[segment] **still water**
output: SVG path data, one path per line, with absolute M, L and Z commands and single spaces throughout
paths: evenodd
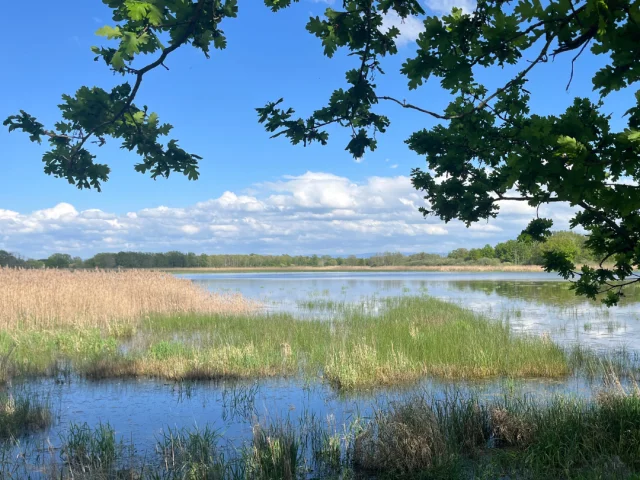
M 366 304 L 375 309 L 377 299 L 403 295 L 427 295 L 458 304 L 474 311 L 501 320 L 507 320 L 516 333 L 548 334 L 559 343 L 570 344 L 578 343 L 600 349 L 623 347 L 633 350 L 640 350 L 640 291 L 631 290 L 620 306 L 608 309 L 598 302 L 576 297 L 573 291 L 569 290 L 569 282 L 563 281 L 555 274 L 539 273 L 484 272 L 474 273 L 420 272 L 373 272 L 337 273 L 296 272 L 292 273 L 257 273 L 180 275 L 215 292 L 237 292 L 264 303 L 266 311 L 285 311 L 299 317 L 326 317 L 336 313 L 326 307 L 328 303 Z

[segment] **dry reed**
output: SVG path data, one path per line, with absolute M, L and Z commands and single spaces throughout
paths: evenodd
M 111 329 L 129 325 L 149 315 L 198 314 L 243 314 L 255 309 L 257 305 L 239 295 L 223 295 L 213 294 L 195 285 L 191 281 L 177 278 L 170 274 L 154 271 L 129 270 L 125 271 L 97 271 L 28 270 L 0 268 L 0 329 L 43 329 L 59 327 L 98 327 Z

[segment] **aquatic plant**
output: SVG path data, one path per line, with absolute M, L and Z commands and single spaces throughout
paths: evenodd
M 556 394 L 549 397 L 516 394 L 508 391 L 489 397 L 453 389 L 419 393 L 377 408 L 369 418 L 357 418 L 352 425 L 339 430 L 331 420 L 321 421 L 305 412 L 297 424 L 288 420 L 253 419 L 253 436 L 241 442 L 222 443 L 222 433 L 206 425 L 200 428 L 162 431 L 153 450 L 141 450 L 117 437 L 114 429 L 107 424 L 94 426 L 71 424 L 61 438 L 59 456 L 54 449 L 41 455 L 41 449 L 7 457 L 7 448 L 0 451 L 0 470 L 9 478 L 27 478 L 35 472 L 43 474 L 37 478 L 76 479 L 113 479 L 118 478 L 188 480 L 214 479 L 377 478 L 412 478 L 459 479 L 478 478 L 566 479 L 573 478 L 636 478 L 640 473 L 640 389 L 633 385 L 625 387 L 612 372 L 599 394 L 589 399 L 580 399 Z
M 259 480 L 291 480 L 298 478 L 300 465 L 302 459 L 300 447 L 300 440 L 291 424 L 287 422 L 281 422 L 265 428 L 259 424 L 254 426 L 253 433 L 253 440 L 250 452 L 245 454 L 248 478 Z
M 101 476 L 108 477 L 117 470 L 124 446 L 123 442 L 117 442 L 115 431 L 108 423 L 104 424 L 100 423 L 93 430 L 87 423 L 79 425 L 72 423 L 62 439 L 62 447 L 60 451 L 60 457 L 62 461 L 62 467 L 68 476 L 72 478 L 76 476 L 92 476 L 97 478 Z
M 206 425 L 202 430 L 197 428 L 192 431 L 187 429 L 179 430 L 166 429 L 157 444 L 156 449 L 162 459 L 164 471 L 169 478 L 178 478 L 186 480 L 213 479 L 224 479 L 226 468 L 224 458 L 218 445 L 220 434 Z
M 507 397 L 482 404 L 476 396 L 466 397 L 455 391 L 442 396 L 418 396 L 377 412 L 365 430 L 356 438 L 354 450 L 355 467 L 385 478 L 532 478 L 629 478 L 640 473 L 640 397 L 638 389 L 626 391 L 620 387 L 604 391 L 592 401 L 556 396 L 546 401 L 529 397 Z
M 283 377 L 301 375 L 307 378 L 323 378 L 337 388 L 346 389 L 366 388 L 414 381 L 428 376 L 450 378 L 483 378 L 495 376 L 526 377 L 564 377 L 572 372 L 565 351 L 546 337 L 520 336 L 513 334 L 507 325 L 486 318 L 452 304 L 427 297 L 402 297 L 380 300 L 377 315 L 357 308 L 341 310 L 332 321 L 316 320 L 299 320 L 287 314 L 207 314 L 151 315 L 137 324 L 135 339 L 122 338 L 96 327 L 70 328 L 0 332 L 0 354 L 15 348 L 8 365 L 16 375 L 55 374 L 61 368 L 70 368 L 79 374 L 94 378 L 109 378 L 133 376 L 159 377 L 178 381 L 206 379 Z
M 53 416 L 50 405 L 48 400 L 30 392 L 0 392 L 0 440 L 10 438 L 18 437 L 34 431 L 44 429 L 51 425 Z

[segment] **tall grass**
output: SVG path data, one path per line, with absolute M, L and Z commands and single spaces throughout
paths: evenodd
M 186 429 L 180 430 L 169 429 L 163 433 L 155 448 L 161 457 L 164 470 L 168 478 L 193 479 L 221 479 L 225 478 L 227 468 L 223 454 L 219 446 L 220 434 L 207 426 L 203 429 L 196 429 L 192 431 Z
M 545 337 L 515 336 L 506 324 L 495 322 L 454 305 L 427 297 L 398 297 L 387 299 L 379 315 L 374 317 L 355 310 L 343 322 L 336 325 L 327 353 L 324 369 L 325 378 L 337 386 L 344 388 L 362 387 L 385 384 L 427 376 L 450 378 L 482 378 L 494 376 L 535 377 L 560 377 L 569 374 L 569 367 L 563 350 Z
M 60 456 L 70 476 L 72 477 L 84 474 L 95 475 L 112 471 L 117 465 L 124 444 L 117 441 L 114 429 L 108 424 L 99 424 L 94 430 L 87 423 L 79 425 L 71 424 L 68 432 L 63 438 L 63 445 L 60 452 Z
M 254 309 L 256 305 L 238 295 L 219 295 L 210 293 L 188 281 L 166 273 L 150 271 L 93 271 L 27 270 L 0 268 L 0 327 L 5 330 L 44 329 L 67 327 L 99 327 L 114 331 L 121 327 L 126 327 L 151 314 L 176 315 L 184 314 L 245 313 Z
M 466 398 L 455 392 L 444 397 L 420 396 L 378 412 L 362 433 L 356 437 L 354 451 L 355 466 L 382 478 L 519 478 L 527 479 L 588 478 L 636 478 L 640 472 L 640 396 L 637 390 L 630 392 L 607 390 L 593 400 L 579 400 L 555 395 L 546 402 L 528 397 L 505 397 L 501 400 L 484 403 L 473 397 Z
M 259 425 L 254 426 L 252 446 L 248 455 L 245 454 L 248 478 L 259 480 L 277 479 L 282 480 L 293 480 L 299 477 L 302 458 L 300 440 L 298 434 L 290 424 L 285 422 L 265 428 Z

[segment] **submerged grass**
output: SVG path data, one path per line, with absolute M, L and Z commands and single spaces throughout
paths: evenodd
M 490 320 L 455 305 L 427 297 L 406 297 L 382 300 L 376 316 L 359 309 L 344 309 L 332 320 L 298 320 L 287 314 L 248 314 L 240 315 L 211 314 L 149 315 L 136 325 L 136 335 L 124 339 L 97 327 L 0 332 L 0 354 L 13 350 L 7 364 L 14 375 L 45 374 L 71 366 L 76 372 L 95 378 L 134 376 L 152 376 L 177 380 L 223 378 L 247 378 L 302 375 L 313 377 L 321 376 L 336 387 L 346 389 L 365 388 L 411 381 L 427 376 L 474 379 L 498 376 L 523 377 L 563 377 L 571 372 L 567 354 L 545 337 L 515 336 L 506 324 Z

